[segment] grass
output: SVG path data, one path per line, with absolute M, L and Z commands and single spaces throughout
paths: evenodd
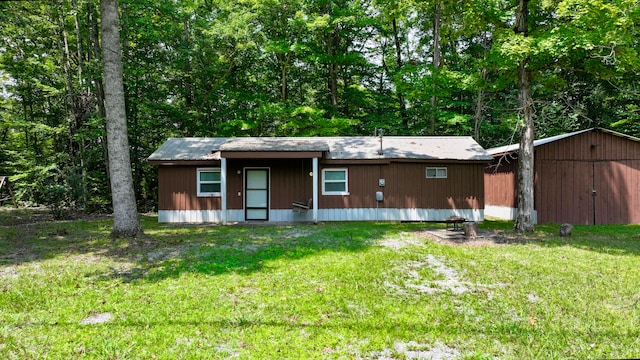
M 100 359 L 301 359 L 404 359 L 427 358 L 630 358 L 640 356 L 640 226 L 575 226 L 573 238 L 556 237 L 558 225 L 538 226 L 535 235 L 504 244 L 454 245 L 428 239 L 422 230 L 434 224 L 342 223 L 287 226 L 162 226 L 153 215 L 140 218 L 147 237 L 134 242 L 114 241 L 108 237 L 112 223 L 109 218 L 56 222 L 45 218 L 32 224 L 22 218 L 30 215 L 0 210 L 0 357 L 7 359 L 58 359 L 77 358 Z M 511 224 L 486 220 L 481 229 L 508 229 Z

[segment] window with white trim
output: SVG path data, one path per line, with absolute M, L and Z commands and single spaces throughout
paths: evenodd
M 426 170 L 426 177 L 427 179 L 438 178 L 447 178 L 447 168 L 445 167 L 427 167 Z
M 221 196 L 221 168 L 197 168 L 197 197 L 206 197 Z
M 348 188 L 348 169 L 322 169 L 322 195 L 349 195 Z

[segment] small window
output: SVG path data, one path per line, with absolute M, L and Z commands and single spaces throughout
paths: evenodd
M 426 170 L 426 178 L 447 178 L 447 168 L 445 167 L 427 167 Z
M 221 196 L 221 170 L 218 168 L 199 168 L 197 171 L 197 197 Z
M 322 174 L 322 195 L 349 195 L 348 188 L 348 173 L 347 169 L 323 169 Z

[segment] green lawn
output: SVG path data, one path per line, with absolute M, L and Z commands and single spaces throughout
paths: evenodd
M 575 227 L 573 238 L 557 238 L 558 225 L 540 226 L 531 238 L 504 244 L 475 244 L 453 245 L 428 239 L 422 230 L 439 226 L 432 224 L 351 223 L 285 226 L 160 226 L 153 215 L 141 218 L 147 237 L 131 243 L 110 240 L 110 219 L 62 222 L 42 221 L 31 223 L 17 212 L 4 210 L 0 212 L 0 359 L 48 358 L 145 359 L 416 359 L 439 358 L 483 359 L 496 358 L 627 358 L 640 357 L 640 226 Z M 510 223 L 486 221 L 482 229 L 510 229 Z

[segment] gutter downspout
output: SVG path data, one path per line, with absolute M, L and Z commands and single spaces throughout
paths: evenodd
M 221 213 L 221 220 L 223 225 L 227 225 L 227 180 L 226 182 L 227 176 L 227 162 L 225 157 L 221 157 Z
M 313 209 L 312 213 L 314 225 L 318 223 L 318 157 L 313 157 L 312 160 L 312 180 L 313 184 L 312 197 L 312 205 Z

